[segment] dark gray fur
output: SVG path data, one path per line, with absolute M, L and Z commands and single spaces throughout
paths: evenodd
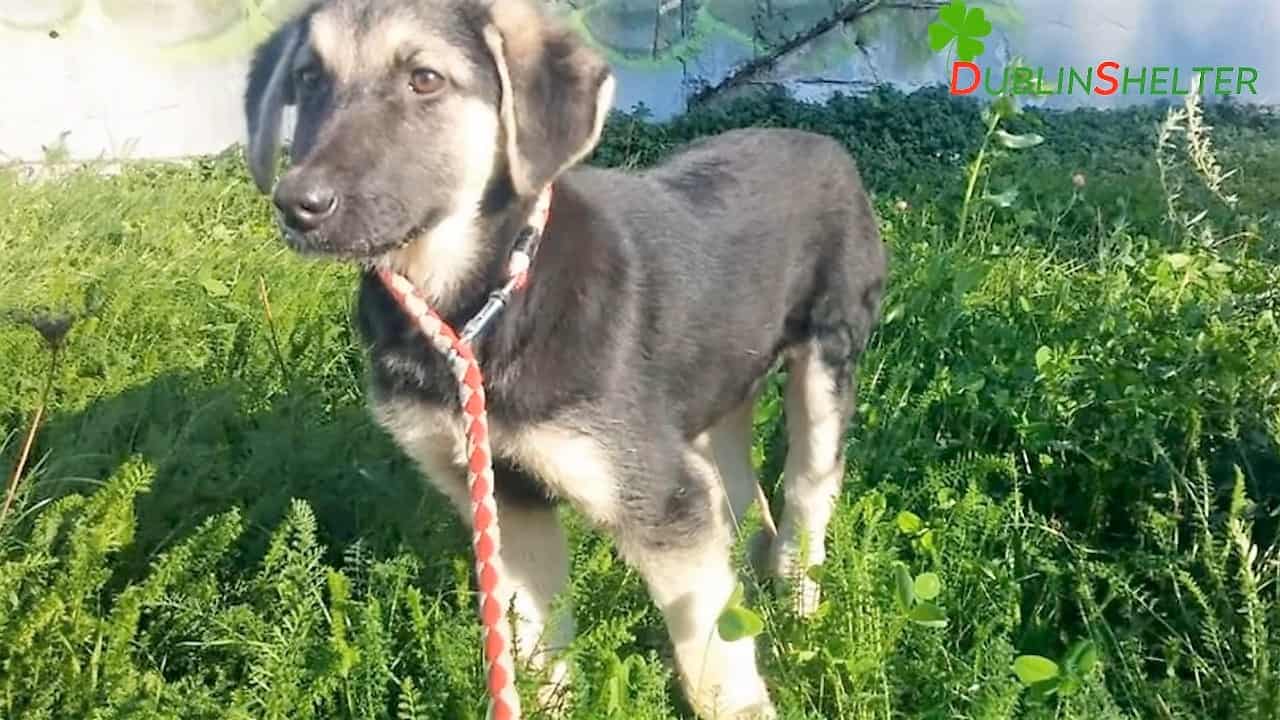
M 577 417 L 597 418 L 596 431 L 619 451 L 618 461 L 629 469 L 623 493 L 636 528 L 657 543 L 677 542 L 696 531 L 707 508 L 700 488 L 681 471 L 677 449 L 752 396 L 783 351 L 813 338 L 829 361 L 847 379 L 876 322 L 884 280 L 885 257 L 872 212 L 852 163 L 837 141 L 796 130 L 734 131 L 698 142 L 646 174 L 582 167 L 571 169 L 557 181 L 553 213 L 528 291 L 517 297 L 481 344 L 490 413 L 509 427 L 553 419 L 572 409 Z M 425 402 L 456 405 L 456 385 L 442 359 L 415 334 L 376 278 L 368 274 L 360 289 L 359 324 L 372 346 L 375 386 L 385 395 L 415 394 Z M 496 262 L 486 283 L 480 283 L 447 319 L 458 327 L 476 309 L 499 276 Z M 495 243 L 504 248 L 526 213 L 523 207 L 495 215 Z M 533 498 L 532 480 L 506 475 L 498 489 Z

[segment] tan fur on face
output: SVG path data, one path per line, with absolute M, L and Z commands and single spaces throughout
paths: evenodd
M 436 306 L 447 302 L 464 284 L 474 279 L 482 250 L 476 227 L 483 195 L 488 184 L 498 147 L 501 123 L 493 108 L 477 98 L 455 93 L 443 100 L 465 137 L 453 145 L 465 154 L 460 166 L 465 170 L 455 189 L 449 213 L 434 226 L 404 247 L 380 257 L 377 264 L 405 276 Z M 417 66 L 429 67 L 446 76 L 453 86 L 464 89 L 474 82 L 474 70 L 461 49 L 423 27 L 421 21 L 408 11 L 392 11 L 362 31 L 359 19 L 349 17 L 350 8 L 339 2 L 320 11 L 311 19 L 311 47 L 339 86 L 360 83 L 397 68 L 407 74 Z
M 399 65 L 405 65 L 406 72 L 417 65 L 428 67 L 447 76 L 452 84 L 465 88 L 470 87 L 475 79 L 470 65 L 461 49 L 439 37 L 408 11 L 392 11 L 362 31 L 360 21 L 349 16 L 349 8 L 343 4 L 329 5 L 312 16 L 310 23 L 311 51 L 319 58 L 337 83 L 353 83 Z
M 466 174 L 456 191 L 452 211 L 438 223 L 404 248 L 387 254 L 380 261 L 381 265 L 403 275 L 419 288 L 434 306 L 452 297 L 459 288 L 472 279 L 480 261 L 482 238 L 478 237 L 477 224 L 484 193 L 489 181 L 498 141 L 499 121 L 492 109 L 479 99 L 459 99 L 458 123 L 468 135 L 461 145 L 468 155 L 463 164 Z
M 313 14 L 309 26 L 309 36 L 311 50 L 334 76 L 335 80 L 342 81 L 353 76 L 357 67 L 356 48 L 352 41 L 349 26 L 336 8 L 331 7 Z

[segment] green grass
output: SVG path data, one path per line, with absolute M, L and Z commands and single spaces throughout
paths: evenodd
M 815 108 L 765 96 L 656 126 L 636 117 L 616 117 L 592 163 L 645 167 L 689 138 L 735 125 L 786 125 L 817 129 L 843 139 L 857 154 L 877 201 L 894 260 L 885 318 L 860 368 L 860 418 L 821 576 L 826 602 L 816 618 L 800 620 L 749 577 L 746 605 L 765 620 L 760 657 L 785 718 L 1275 718 L 1280 711 L 1280 602 L 1277 597 L 1276 509 L 1280 507 L 1280 261 L 1280 120 L 1227 105 L 1207 111 L 1220 164 L 1239 169 L 1218 194 L 1239 193 L 1233 208 L 1206 188 L 1179 131 L 1157 157 L 1156 132 L 1164 111 L 1016 115 L 1004 121 L 1011 132 L 1043 134 L 1046 144 L 1017 152 L 998 149 L 971 175 L 984 126 L 975 107 L 933 91 L 908 97 L 884 91 Z M 108 178 L 84 173 L 35 186 L 0 175 L 0 380 L 0 457 L 7 477 L 48 382 L 48 406 L 13 509 L 0 528 L 0 718 L 483 718 L 484 700 L 468 550 L 460 523 L 365 414 L 363 355 L 351 326 L 352 270 L 299 259 L 283 248 L 235 152 L 182 167 L 141 165 Z M 660 617 L 610 545 L 566 512 L 573 534 L 573 594 L 580 630 L 571 718 L 687 718 L 666 663 L 669 653 Z M 758 407 L 756 453 L 767 490 L 775 491 L 785 447 L 776 382 Z M 30 316 L 76 315 L 54 358 Z M 976 187 L 963 240 L 956 235 L 968 178 Z M 1020 191 L 1010 208 L 982 200 L 1013 188 Z M 1058 667 L 1059 677 L 1029 688 L 1026 681 Z

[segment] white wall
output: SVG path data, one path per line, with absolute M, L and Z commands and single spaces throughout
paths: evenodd
M 50 156 L 45 149 L 62 145 L 69 159 L 171 158 L 218 151 L 242 139 L 245 132 L 241 101 L 250 46 L 271 26 L 270 16 L 249 15 L 236 4 L 242 0 L 208 0 L 209 12 L 194 0 L 0 0 L 0 62 L 0 161 L 38 161 Z M 59 10 L 76 13 L 72 20 L 56 20 Z

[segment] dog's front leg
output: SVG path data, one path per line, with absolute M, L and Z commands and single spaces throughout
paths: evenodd
M 569 562 L 567 541 L 552 504 L 542 499 L 505 496 L 500 491 L 497 496 L 499 526 L 501 537 L 500 555 L 504 571 L 498 592 L 514 616 L 516 657 L 520 663 L 546 675 L 538 697 L 544 710 L 553 710 L 563 705 L 569 683 L 569 667 L 562 655 L 571 643 L 575 633 L 575 623 L 571 606 L 562 594 L 568 583 Z M 557 599 L 564 602 L 557 608 Z
M 514 655 L 519 664 L 545 676 L 538 695 L 540 707 L 553 714 L 564 707 L 569 687 L 569 666 L 562 654 L 572 642 L 577 627 L 568 597 L 561 597 L 568 584 L 569 561 L 567 541 L 552 504 L 544 499 L 512 495 L 502 492 L 503 478 L 499 474 L 495 479 L 499 490 L 495 493 L 500 537 L 499 555 L 503 571 L 496 593 L 509 612 L 514 628 Z M 471 511 L 462 467 L 436 468 L 436 473 L 430 476 L 437 487 L 448 485 L 446 492 L 470 527 Z M 558 608 L 556 600 L 564 600 Z
M 500 471 L 495 474 L 497 515 L 500 538 L 499 556 L 503 570 L 496 594 L 508 611 L 514 627 L 514 653 L 518 664 L 545 675 L 539 694 L 539 703 L 544 710 L 553 711 L 563 708 L 569 685 L 569 665 L 561 655 L 572 642 L 576 628 L 572 609 L 567 597 L 560 597 L 568 584 L 569 561 L 567 541 L 552 504 L 544 499 L 503 492 L 504 481 L 509 480 Z M 451 464 L 436 466 L 428 477 L 452 499 L 469 528 L 471 519 L 470 503 L 465 483 L 465 469 Z M 554 605 L 559 598 L 565 602 L 558 608 Z
M 701 718 L 720 720 L 776 717 L 756 661 L 754 639 L 748 638 L 727 642 L 717 632 L 717 621 L 739 581 L 731 567 L 730 554 L 732 535 L 721 508 L 723 495 L 704 454 L 691 446 L 678 466 L 676 483 L 646 483 L 647 497 L 637 499 L 628 515 L 630 522 L 620 529 L 619 544 L 630 563 L 643 575 L 653 600 L 662 611 L 674 646 L 677 667 L 687 699 Z
M 512 486 L 528 488 L 531 479 L 516 475 L 509 468 L 495 467 L 495 498 L 501 543 L 499 554 L 504 571 L 496 594 L 513 616 L 516 660 L 520 665 L 547 672 L 547 681 L 539 695 L 544 707 L 559 704 L 560 690 L 568 684 L 568 664 L 554 656 L 571 642 L 575 630 L 572 612 L 567 603 L 560 613 L 553 615 L 553 602 L 568 584 L 568 547 L 552 503 L 525 490 L 516 494 L 508 491 Z M 414 461 L 432 485 L 450 500 L 468 528 L 471 524 L 472 513 L 466 481 L 465 439 L 460 426 L 448 417 L 423 413 L 416 407 L 389 403 L 375 404 L 375 415 Z

